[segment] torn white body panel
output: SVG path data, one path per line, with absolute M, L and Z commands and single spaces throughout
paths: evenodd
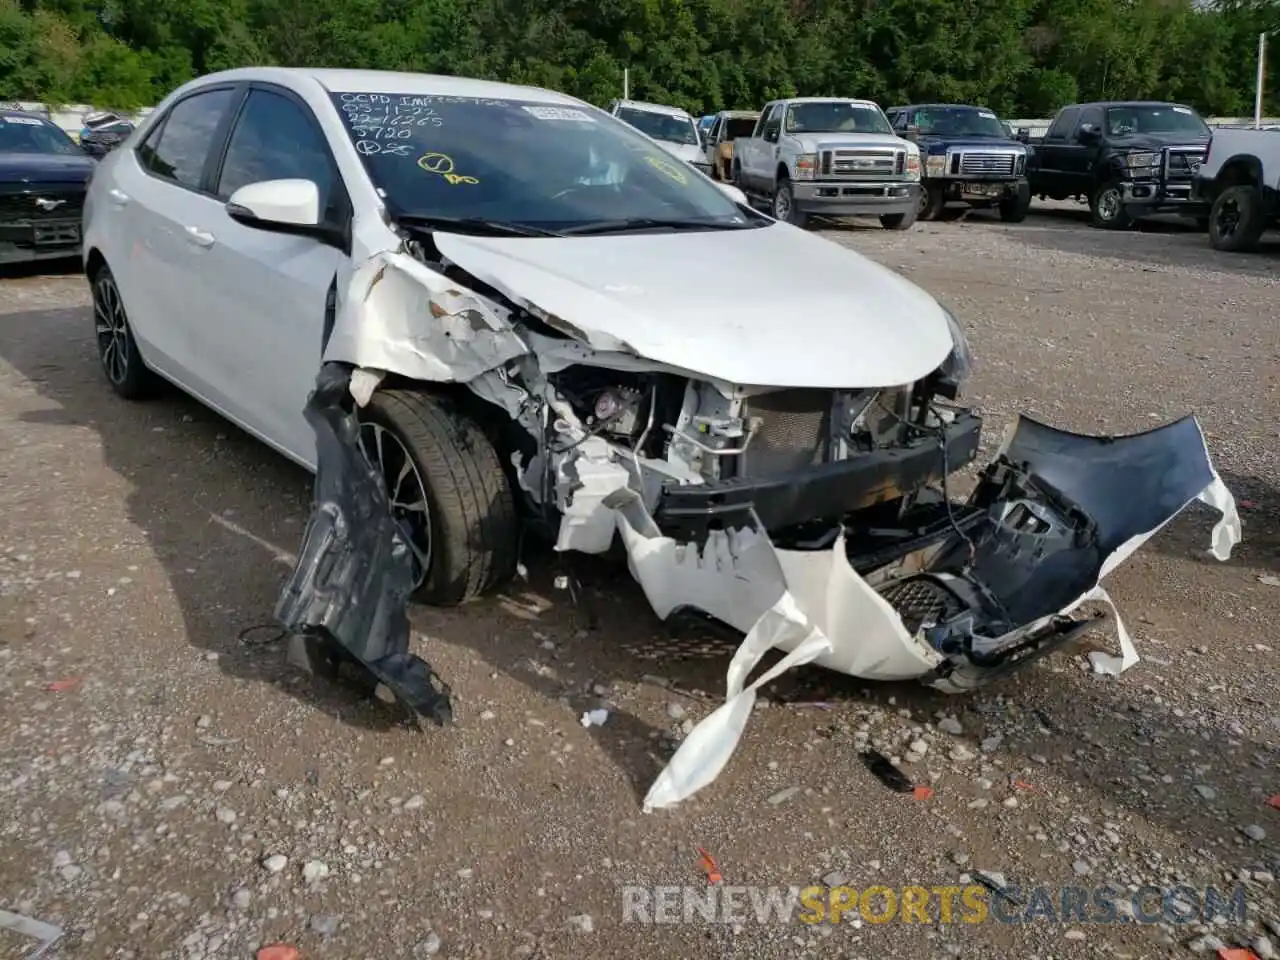
M 702 548 L 664 536 L 635 490 L 621 487 L 596 506 L 593 519 L 597 533 L 604 529 L 600 508 L 614 511 L 631 572 L 661 619 L 686 606 L 695 608 L 747 633 L 728 670 L 725 703 L 695 728 L 653 784 L 645 800 L 645 811 L 676 804 L 714 780 L 735 749 L 759 687 L 792 666 L 812 662 L 853 676 L 875 680 L 921 679 L 949 692 L 962 692 L 981 682 L 968 662 L 955 663 L 957 671 L 938 670 L 949 659 L 928 642 L 924 629 L 911 633 L 894 607 L 849 566 L 843 536 L 829 549 L 806 551 L 778 550 L 765 535 L 751 530 L 713 531 Z M 1242 533 L 1233 497 L 1212 468 L 1200 434 L 1201 453 L 1212 480 L 1194 496 L 1173 505 L 1154 527 L 1126 538 L 1102 560 L 1096 582 L 1058 610 L 993 639 L 991 649 L 1009 649 L 1018 639 L 1032 636 L 1091 600 L 1114 605 L 1100 581 L 1196 498 L 1223 514 L 1213 530 L 1211 553 L 1225 561 Z M 1137 662 L 1136 649 L 1118 613 L 1115 618 L 1121 653 L 1117 659 L 1100 653 L 1092 657 L 1096 671 L 1117 674 Z M 757 682 L 747 687 L 746 680 L 762 658 L 773 647 L 789 654 Z
M 339 361 L 374 370 L 388 371 L 426 382 L 464 382 L 529 351 L 513 329 L 503 308 L 455 283 L 407 254 L 383 251 L 359 265 L 339 302 L 334 327 L 324 354 L 324 362 Z

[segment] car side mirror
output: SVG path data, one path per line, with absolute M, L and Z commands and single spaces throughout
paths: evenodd
M 1080 143 L 1088 145 L 1093 144 L 1099 141 L 1101 137 L 1101 132 L 1099 128 L 1092 124 L 1087 123 L 1081 125 L 1077 134 L 1077 138 Z
M 779 129 L 775 128 L 764 131 L 764 139 L 769 142 L 776 143 L 779 138 Z
M 1025 144 L 1030 141 L 1031 133 L 1030 128 L 1024 127 L 1018 128 L 1014 139 Z
M 246 226 L 269 231 L 312 237 L 332 243 L 336 232 L 332 226 L 323 224 L 321 219 L 319 188 L 314 181 L 303 179 L 280 179 L 246 184 L 235 191 L 225 205 L 226 212 L 234 220 Z
M 905 129 L 903 136 L 907 141 L 915 142 L 919 139 L 920 133 L 920 128 L 915 125 L 908 125 Z

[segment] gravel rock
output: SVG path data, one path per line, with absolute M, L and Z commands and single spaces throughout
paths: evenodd
M 265 858 L 262 863 L 265 869 L 269 872 L 275 874 L 280 873 L 286 866 L 288 862 L 288 858 L 281 854 L 274 854 Z
M 577 914 L 569 917 L 568 922 L 574 929 L 583 934 L 589 934 L 593 933 L 595 928 L 592 916 L 588 914 Z

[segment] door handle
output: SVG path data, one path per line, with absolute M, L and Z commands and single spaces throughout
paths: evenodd
M 108 196 L 112 203 L 117 206 L 123 206 L 128 203 L 129 199 L 128 195 L 116 188 L 111 188 L 108 192 Z
M 186 226 L 185 231 L 190 242 L 202 247 L 210 247 L 215 243 L 215 239 L 214 235 L 195 226 Z

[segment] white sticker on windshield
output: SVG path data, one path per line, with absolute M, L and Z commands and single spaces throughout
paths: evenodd
M 996 119 L 996 115 L 994 113 L 987 111 L 978 111 L 980 117 L 988 119 Z
M 1178 106 L 1174 106 L 1172 109 L 1176 112 L 1184 114 L 1191 114 L 1192 110 L 1189 108 Z
M 43 121 L 36 118 L 7 116 L 3 118 L 5 122 L 9 124 L 43 126 Z
M 572 108 L 545 106 L 524 106 L 523 109 L 539 119 L 546 120 L 561 120 L 583 122 L 595 122 L 593 118 L 583 111 L 578 109 Z

